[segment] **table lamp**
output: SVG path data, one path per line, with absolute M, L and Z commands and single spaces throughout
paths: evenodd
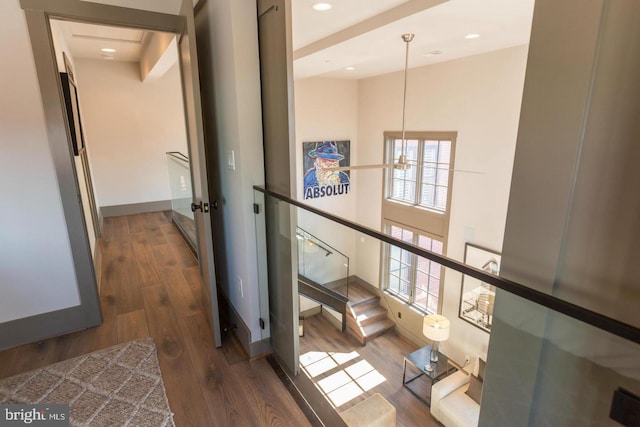
M 424 369 L 429 372 L 433 371 L 434 367 L 432 363 L 436 363 L 438 360 L 438 355 L 437 351 L 439 342 L 447 340 L 449 336 L 450 322 L 446 317 L 436 314 L 429 314 L 423 318 L 423 333 L 425 337 L 432 341 L 430 356 L 430 362 L 425 365 Z

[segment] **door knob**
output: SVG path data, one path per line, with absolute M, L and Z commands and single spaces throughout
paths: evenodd
M 198 210 L 203 211 L 203 203 L 201 202 L 197 203 L 199 204 L 193 203 L 191 203 L 191 211 L 195 213 L 197 209 Z

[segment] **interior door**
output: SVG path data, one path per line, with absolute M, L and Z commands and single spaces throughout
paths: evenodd
M 186 24 L 183 33 L 177 35 L 178 41 L 179 59 L 183 89 L 187 134 L 191 167 L 193 194 L 192 211 L 195 207 L 195 218 L 199 262 L 203 285 L 203 297 L 207 311 L 208 319 L 213 330 L 216 346 L 221 346 L 221 340 L 214 261 L 213 232 L 210 217 L 210 209 L 217 209 L 217 201 L 209 201 L 209 195 L 205 151 L 197 58 L 195 42 L 195 29 L 192 0 L 183 0 L 179 14 L 186 18 Z

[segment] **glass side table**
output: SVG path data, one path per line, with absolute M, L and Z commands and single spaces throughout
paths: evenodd
M 429 389 L 429 395 L 425 396 L 421 395 L 412 389 L 409 384 L 420 377 L 424 377 L 432 385 L 458 370 L 453 364 L 448 363 L 448 358 L 443 354 L 438 351 L 438 362 L 431 364 L 434 369 L 430 371 L 425 370 L 425 365 L 429 364 L 431 346 L 428 345 L 409 354 L 404 357 L 402 383 L 412 394 L 428 405 L 430 405 L 430 386 Z M 411 365 L 418 373 L 407 379 L 407 364 Z

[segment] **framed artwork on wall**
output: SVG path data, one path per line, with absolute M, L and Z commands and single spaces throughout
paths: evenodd
M 84 145 L 78 105 L 78 101 L 76 87 L 69 78 L 68 73 L 60 73 L 60 75 L 69 125 L 71 139 L 71 143 L 74 156 L 78 156 Z
M 493 312 L 495 297 L 495 287 L 467 275 L 463 275 L 461 289 L 461 294 L 459 310 L 459 317 L 464 320 L 485 331 L 490 333 L 493 316 Z M 473 244 L 467 243 L 465 247 L 464 263 L 468 265 L 485 271 L 490 274 L 499 275 L 501 260 L 501 254 L 495 251 L 479 246 Z
M 80 152 L 84 147 L 84 141 L 78 101 L 77 91 L 73 71 L 68 57 L 63 53 L 65 68 L 65 72 L 61 72 L 60 76 L 62 87 L 69 126 L 71 139 L 71 144 L 74 156 L 78 156 Z
M 350 140 L 343 140 L 341 141 L 323 141 L 303 142 L 303 161 L 304 175 L 303 179 L 304 199 L 311 199 L 342 195 L 348 193 L 350 189 L 350 171 L 327 171 L 325 168 L 350 166 Z

